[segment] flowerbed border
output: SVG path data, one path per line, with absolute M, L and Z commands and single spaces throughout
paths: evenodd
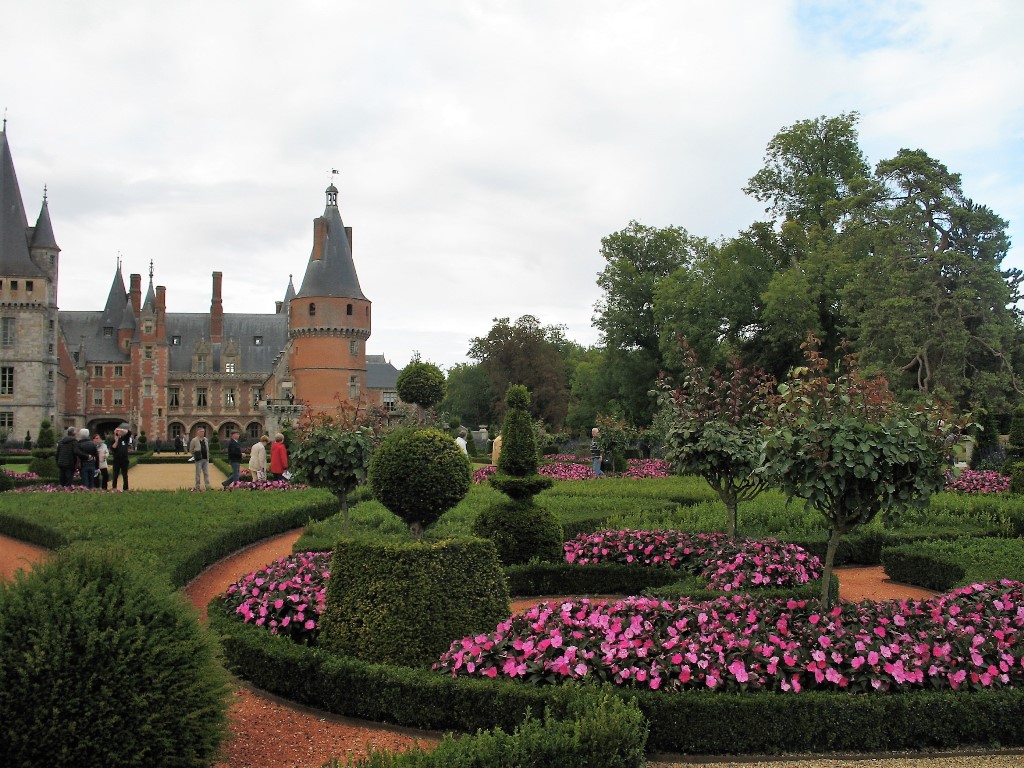
M 635 699 L 650 724 L 650 751 L 689 754 L 733 754 L 852 751 L 866 752 L 1024 745 L 1024 691 L 935 692 L 929 691 L 876 695 L 811 692 L 796 694 L 760 693 L 730 694 L 691 691 L 671 693 L 610 687 L 616 696 Z M 227 669 L 255 686 L 299 703 L 342 715 L 409 727 L 467 732 L 496 727 L 512 729 L 524 719 L 527 706 L 537 713 L 549 706 L 557 717 L 564 714 L 569 697 L 576 695 L 572 686 L 535 686 L 503 680 L 455 679 L 428 670 L 374 665 L 294 643 L 224 615 L 216 597 L 209 605 L 209 624 L 220 636 Z

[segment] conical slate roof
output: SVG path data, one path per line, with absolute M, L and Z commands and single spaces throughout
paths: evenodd
M 120 264 L 118 263 L 102 315 L 102 326 L 107 327 L 119 327 L 125 310 L 125 303 L 129 298 L 125 286 Z
M 46 196 L 44 191 L 44 198 L 38 219 L 35 227 L 33 231 L 31 246 L 37 248 L 44 248 L 53 249 L 59 251 L 60 249 L 56 242 L 51 223 Z
M 43 272 L 30 258 L 28 235 L 29 230 L 25 211 L 9 147 L 6 128 L 0 132 L 0 274 L 20 276 L 44 276 Z
M 293 277 L 290 273 L 289 278 L 289 282 L 285 294 L 283 304 L 286 308 L 289 302 L 296 296 L 296 292 L 293 284 L 292 277 Z
M 367 300 L 361 290 L 353 261 L 351 249 L 337 203 L 337 190 L 333 184 L 326 189 L 327 204 L 322 218 L 327 222 L 327 231 L 321 259 L 315 259 L 315 244 L 297 297 L 343 297 Z

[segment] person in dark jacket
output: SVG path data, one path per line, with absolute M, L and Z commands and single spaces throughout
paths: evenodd
M 123 479 L 123 490 L 128 491 L 128 476 L 129 454 L 130 431 L 118 427 L 114 432 L 114 439 L 111 450 L 113 473 L 111 483 L 111 489 L 116 491 L 119 473 Z
M 79 432 L 76 451 L 79 460 L 80 474 L 83 486 L 87 489 L 92 489 L 95 484 L 95 478 L 98 465 L 98 451 L 87 428 L 83 428 Z
M 74 427 L 69 427 L 59 442 L 56 451 L 56 461 L 59 472 L 59 481 L 62 486 L 67 487 L 72 486 L 77 463 L 76 449 L 77 441 Z
M 237 431 L 233 431 L 226 445 L 227 451 L 227 458 L 232 470 L 231 475 L 221 484 L 225 488 L 235 483 L 239 482 L 240 474 L 240 467 L 242 459 L 242 448 L 239 441 L 240 433 Z

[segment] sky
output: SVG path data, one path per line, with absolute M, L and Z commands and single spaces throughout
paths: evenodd
M 765 216 L 763 205 L 742 193 L 775 133 L 801 120 L 858 111 L 861 148 L 872 165 L 904 148 L 922 149 L 961 175 L 965 194 L 1008 220 L 1011 239 L 1020 239 L 1024 208 L 1024 3 L 1014 0 L 748 0 L 631 0 L 393 0 L 379 3 L 344 0 L 182 0 L 170 1 L 0 2 L 0 103 L 28 217 L 34 224 L 45 190 L 61 258 L 58 304 L 64 310 L 101 310 L 119 257 L 125 274 L 154 272 L 154 284 L 166 286 L 170 312 L 208 312 L 214 271 L 224 273 L 224 312 L 273 312 L 292 275 L 298 288 L 312 249 L 312 220 L 324 212 L 326 187 L 334 180 L 342 218 L 353 230 L 354 257 L 363 293 L 373 302 L 373 331 L 367 349 L 402 368 L 416 352 L 445 369 L 466 361 L 471 339 L 487 335 L 495 318 L 532 315 L 587 347 L 601 341 L 591 322 L 600 293 L 601 239 L 636 222 L 655 227 L 677 226 L 712 240 L 731 237 Z M 1012 246 L 1004 267 L 1024 267 L 1023 251 Z

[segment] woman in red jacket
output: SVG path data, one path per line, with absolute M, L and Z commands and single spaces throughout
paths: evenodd
M 270 469 L 271 479 L 276 480 L 286 480 L 285 474 L 288 468 L 288 457 L 283 434 L 277 433 L 271 446 L 270 451 Z

